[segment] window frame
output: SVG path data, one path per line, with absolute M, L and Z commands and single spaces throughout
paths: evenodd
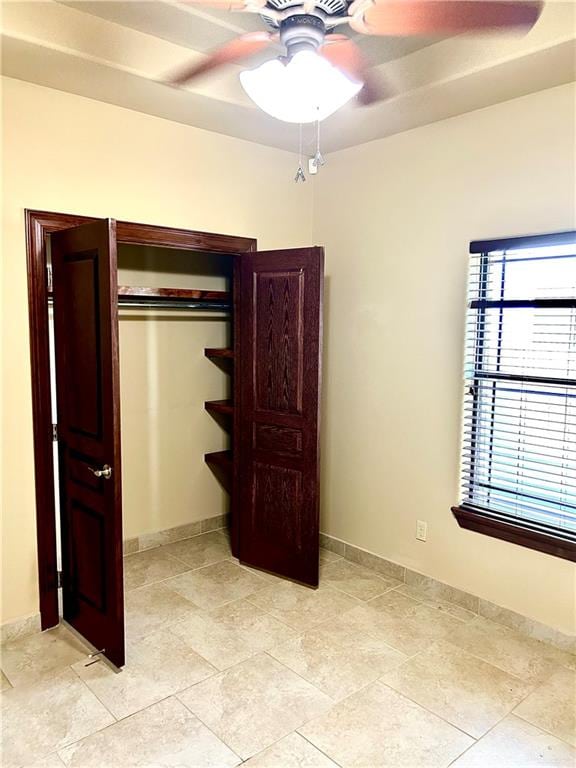
M 453 514 L 460 527 L 558 557 L 576 562 L 576 538 L 569 532 L 551 528 L 528 520 L 520 520 L 516 517 L 484 507 L 463 502 L 451 508 Z M 492 251 L 570 244 L 576 241 L 576 230 L 556 233 L 476 241 L 470 242 L 470 254 L 481 254 L 484 263 L 488 264 L 488 256 Z M 473 476 L 473 460 L 472 458 L 470 478 Z M 535 302 L 521 302 L 534 304 Z

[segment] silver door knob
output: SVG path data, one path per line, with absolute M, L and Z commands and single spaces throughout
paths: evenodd
M 105 464 L 102 469 L 95 469 L 89 466 L 88 469 L 94 476 L 99 478 L 102 477 L 106 479 L 110 479 L 112 474 L 112 468 L 107 464 Z

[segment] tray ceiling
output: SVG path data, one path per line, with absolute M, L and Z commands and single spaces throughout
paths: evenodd
M 237 79 L 240 70 L 276 54 L 270 50 L 243 67 L 235 66 L 199 81 L 186 90 L 177 90 L 162 83 L 163 76 L 183 63 L 204 56 L 206 52 L 247 31 L 262 29 L 264 24 L 257 15 L 225 12 L 198 5 L 187 5 L 171 0 L 100 0 L 21 2 L 9 0 L 2 3 L 2 74 L 206 129 L 294 151 L 297 141 L 297 127 L 277 121 L 258 110 L 245 95 Z M 354 37 L 379 74 L 394 87 L 395 96 L 386 102 L 362 110 L 349 105 L 322 123 L 323 144 L 327 152 L 375 139 L 576 79 L 575 3 L 558 1 L 548 2 L 538 23 L 529 34 L 520 36 L 498 34 L 490 37 L 435 39 Z

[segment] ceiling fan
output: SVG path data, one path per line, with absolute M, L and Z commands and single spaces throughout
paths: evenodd
M 357 45 L 348 37 L 336 31 L 345 24 L 359 34 L 390 36 L 443 36 L 511 29 L 530 29 L 539 18 L 543 5 L 542 0 L 184 0 L 227 10 L 259 14 L 268 29 L 242 35 L 209 54 L 202 62 L 186 66 L 166 79 L 170 85 L 181 86 L 224 65 L 247 59 L 271 45 L 278 42 L 286 48 L 286 54 L 271 59 L 255 69 L 242 72 L 239 79 L 247 93 L 260 108 L 280 120 L 299 123 L 319 122 L 334 112 L 356 95 L 359 104 L 370 104 L 390 96 L 392 92 L 378 81 Z

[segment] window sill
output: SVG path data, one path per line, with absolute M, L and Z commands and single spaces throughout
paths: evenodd
M 521 524 L 507 516 L 473 507 L 461 506 L 454 506 L 452 511 L 460 527 L 535 550 L 576 562 L 576 541 L 571 535 L 547 531 L 529 523 Z

